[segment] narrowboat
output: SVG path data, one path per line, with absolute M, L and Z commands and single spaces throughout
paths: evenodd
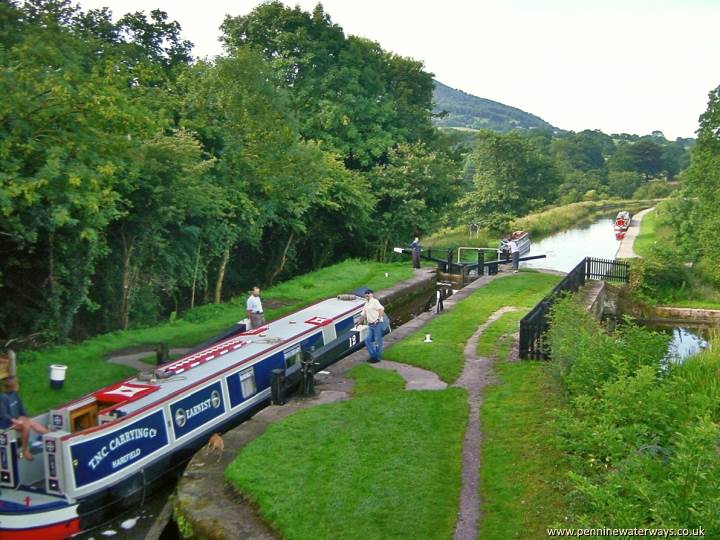
M 504 258 L 509 257 L 510 251 L 509 242 L 514 239 L 517 244 L 519 249 L 520 256 L 523 256 L 530 252 L 531 245 L 529 233 L 526 231 L 515 231 L 506 237 L 500 240 L 499 253 L 499 258 Z
M 141 505 L 149 492 L 171 474 L 179 474 L 192 455 L 205 444 L 212 433 L 226 431 L 270 403 L 272 380 L 299 375 L 302 365 L 326 365 L 363 345 L 367 327 L 356 325 L 365 301 L 356 293 L 322 301 L 256 329 L 245 331 L 244 324 L 224 333 L 181 358 L 161 365 L 153 372 L 132 377 L 60 406 L 34 418 L 52 430 L 32 443 L 33 460 L 23 460 L 14 429 L 0 434 L 0 540 L 65 539 L 103 524 L 122 510 Z
M 614 228 L 615 236 L 617 240 L 621 240 L 624 238 L 627 231 L 631 223 L 631 216 L 630 212 L 626 211 L 620 211 L 617 215 L 615 219 Z

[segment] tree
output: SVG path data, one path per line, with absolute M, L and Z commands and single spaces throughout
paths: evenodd
M 7 319 L 6 331 L 13 332 L 19 328 L 46 329 L 62 340 L 68 337 L 79 309 L 89 301 L 88 294 L 97 259 L 106 252 L 105 228 L 121 214 L 116 186 L 127 176 L 137 142 L 134 136 L 154 128 L 153 118 L 127 91 L 127 73 L 113 61 L 97 55 L 97 40 L 81 38 L 64 25 L 71 24 L 77 11 L 66 2 L 27 2 L 17 14 L 18 35 L 6 34 L 7 40 L 0 51 L 0 62 L 5 70 L 0 87 L 4 98 L 0 103 L 0 153 L 3 157 L 0 173 L 0 196 L 4 209 L 0 222 L 4 244 L 3 275 L 19 294 L 6 296 L 12 312 L 21 313 L 34 322 L 25 322 L 22 315 Z
M 717 240 L 720 236 L 720 215 L 717 210 L 720 205 L 720 130 L 720 86 L 710 92 L 707 110 L 701 116 L 697 142 L 692 151 L 691 164 L 685 177 L 684 194 L 686 198 L 682 204 L 676 204 L 674 213 L 675 221 L 691 224 L 691 230 L 686 224 L 682 239 L 688 245 L 692 245 L 697 251 L 698 257 L 704 261 L 708 272 L 716 282 L 720 284 L 720 271 L 716 262 L 720 259 L 720 245 Z
M 479 138 L 478 145 L 470 156 L 468 161 L 475 170 L 474 181 L 474 190 L 466 194 L 460 202 L 460 208 L 467 222 L 481 223 L 496 229 L 504 229 L 513 217 L 523 215 L 555 199 L 561 178 L 552 161 L 540 154 L 531 142 L 516 133 L 502 134 L 484 132 Z
M 611 171 L 608 175 L 608 187 L 609 195 L 615 197 L 628 198 L 632 197 L 633 193 L 640 187 L 642 180 L 639 174 L 633 171 Z
M 566 170 L 577 170 L 585 172 L 592 170 L 598 170 L 603 169 L 605 165 L 605 161 L 602 144 L 595 135 L 592 135 L 587 132 L 582 132 L 578 134 L 571 134 L 563 138 L 559 138 L 552 141 L 551 149 L 559 164 Z
M 376 216 L 369 234 L 375 245 L 373 251 L 380 260 L 384 260 L 393 243 L 406 245 L 413 236 L 432 230 L 459 194 L 460 179 L 458 165 L 443 153 L 430 150 L 422 144 L 401 144 L 389 152 L 386 164 L 377 166 L 367 175 L 370 181 L 372 194 L 377 197 Z
M 690 163 L 690 158 L 689 154 L 681 144 L 673 143 L 668 143 L 662 147 L 662 167 L 668 181 L 673 180 L 678 173 L 686 169 Z
M 246 46 L 256 50 L 267 60 L 288 93 L 292 108 L 297 113 L 300 134 L 304 139 L 322 141 L 332 150 L 341 153 L 348 168 L 366 170 L 383 161 L 389 149 L 400 142 L 430 141 L 435 136 L 430 121 L 433 85 L 432 75 L 423 71 L 420 62 L 387 53 L 375 42 L 356 37 L 345 37 L 343 30 L 334 23 L 319 4 L 311 13 L 301 11 L 300 7 L 288 8 L 277 0 L 259 6 L 247 16 L 227 18 L 223 24 L 224 40 L 230 52 Z
M 647 180 L 656 176 L 663 171 L 662 148 L 656 141 L 649 139 L 643 139 L 631 144 L 628 143 L 620 145 L 616 153 L 609 161 L 608 166 L 611 170 L 620 171 L 633 171 L 642 174 L 644 179 Z
M 179 247 L 183 244 L 174 242 L 178 236 L 178 226 L 189 221 L 190 216 L 196 216 L 204 220 L 214 219 L 222 214 L 224 204 L 220 190 L 204 181 L 212 162 L 203 158 L 201 147 L 191 134 L 184 131 L 178 131 L 169 135 L 160 134 L 144 143 L 138 150 L 135 161 L 136 167 L 134 173 L 121 188 L 123 215 L 112 227 L 113 254 L 119 259 L 118 268 L 122 269 L 120 286 L 118 292 L 120 298 L 118 316 L 119 326 L 124 329 L 128 328 L 134 293 L 139 283 L 153 284 L 153 279 L 166 273 L 158 273 L 158 263 L 166 262 L 173 247 Z M 192 252 L 181 250 L 174 259 L 193 262 Z

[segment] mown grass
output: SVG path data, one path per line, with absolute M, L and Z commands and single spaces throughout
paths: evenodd
M 103 334 L 79 344 L 23 352 L 19 355 L 18 368 L 25 405 L 32 414 L 43 411 L 134 374 L 134 369 L 105 362 L 106 357 L 112 352 L 134 347 L 151 346 L 164 341 L 171 347 L 189 347 L 201 342 L 245 317 L 245 295 L 221 304 L 206 305 L 190 311 L 183 317 L 154 327 Z M 413 272 L 409 263 L 379 263 L 351 260 L 295 278 L 263 291 L 262 296 L 266 306 L 276 305 L 266 309 L 266 320 L 277 318 L 319 300 L 366 285 L 378 290 L 410 277 Z M 48 392 L 48 365 L 61 362 L 69 367 L 64 389 Z
M 519 309 L 516 311 L 508 312 L 503 314 L 499 319 L 488 326 L 478 340 L 477 355 L 482 356 L 500 358 L 506 358 L 515 339 L 515 335 L 519 329 L 519 323 L 528 311 L 528 309 Z
M 523 361 L 514 363 L 506 362 L 519 321 L 528 310 L 506 313 L 486 329 L 478 343 L 478 354 L 496 358 L 496 371 L 498 384 L 486 389 L 484 402 L 481 408 L 481 426 L 483 441 L 481 448 L 480 495 L 483 513 L 478 538 L 503 540 L 507 538 L 535 539 L 545 537 L 546 528 L 562 522 L 566 505 L 560 487 L 566 468 L 562 456 L 554 442 L 554 428 L 549 415 L 551 410 L 561 402 L 560 393 L 545 363 Z
M 404 381 L 395 373 L 360 364 L 348 373 L 356 382 L 351 400 L 301 411 L 270 427 L 266 433 L 245 447 L 226 472 L 226 478 L 257 505 L 262 515 L 285 539 L 320 539 L 451 538 L 456 523 L 459 498 L 463 435 L 467 424 L 467 396 L 464 390 L 455 388 L 439 391 L 404 391 Z M 558 276 L 523 271 L 517 275 L 498 279 L 480 289 L 417 333 L 410 336 L 389 350 L 398 352 L 398 359 L 429 368 L 452 381 L 461 368 L 464 343 L 482 322 L 502 305 L 517 305 L 529 308 L 557 282 Z M 504 333 L 516 321 L 514 313 L 501 319 Z M 420 343 L 428 327 L 436 341 L 430 346 Z
M 566 504 L 561 487 L 568 468 L 555 442 L 554 429 L 550 413 L 560 403 L 560 395 L 546 363 L 523 361 L 514 363 L 499 362 L 496 367 L 499 384 L 486 389 L 484 403 L 481 408 L 481 429 L 484 435 L 481 450 L 480 492 L 482 515 L 478 539 L 489 540 L 522 539 L 533 540 L 546 537 L 546 529 L 564 522 Z
M 402 390 L 404 382 L 396 373 L 363 366 L 355 367 L 350 374 L 358 381 L 354 399 L 303 410 L 269 427 L 265 434 L 248 445 L 226 471 L 226 478 L 259 507 L 261 514 L 284 538 L 295 540 L 337 539 L 450 538 L 454 529 L 459 499 L 462 438 L 467 421 L 466 393 L 457 388 L 431 392 L 410 392 Z
M 657 211 L 652 211 L 645 214 L 640 224 L 640 231 L 633 244 L 633 249 L 638 256 L 645 257 L 649 255 L 651 247 L 656 243 Z
M 424 327 L 388 349 L 383 354 L 384 358 L 406 363 L 436 372 L 442 380 L 449 383 L 454 381 L 462 370 L 464 345 L 480 324 L 498 309 L 504 306 L 533 307 L 560 280 L 559 276 L 529 271 L 522 271 L 518 274 L 498 278 L 480 289 L 466 299 L 455 306 L 452 311 L 442 314 Z M 433 334 L 433 344 L 423 343 L 425 333 Z

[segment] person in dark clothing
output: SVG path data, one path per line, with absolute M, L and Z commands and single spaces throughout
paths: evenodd
M 421 248 L 418 237 L 415 237 L 413 241 L 410 246 L 412 250 L 412 263 L 414 269 L 420 269 L 420 258 Z
M 5 382 L 5 387 L 4 391 L 0 396 L 0 428 L 6 431 L 13 428 L 19 432 L 21 436 L 22 457 L 31 461 L 33 457 L 30 451 L 28 442 L 31 429 L 38 433 L 43 434 L 49 431 L 46 427 L 40 424 L 28 417 L 18 393 L 19 387 L 19 382 L 17 377 L 8 377 Z

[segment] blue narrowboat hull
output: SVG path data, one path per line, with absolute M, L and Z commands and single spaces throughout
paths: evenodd
M 299 382 L 301 360 L 307 356 L 324 366 L 363 346 L 363 331 L 354 329 L 364 302 L 357 297 L 354 301 L 327 300 L 253 331 L 224 334 L 178 360 L 160 366 L 152 380 L 132 378 L 74 401 L 39 417 L 54 429 L 42 438 L 42 460 L 20 462 L 17 441 L 10 436 L 0 435 L 0 540 L 41 538 L 45 540 L 61 539 L 105 524 L 124 510 L 140 506 L 151 493 L 178 476 L 195 453 L 204 446 L 212 433 L 223 432 L 239 424 L 270 403 L 271 372 L 280 369 L 289 381 Z

